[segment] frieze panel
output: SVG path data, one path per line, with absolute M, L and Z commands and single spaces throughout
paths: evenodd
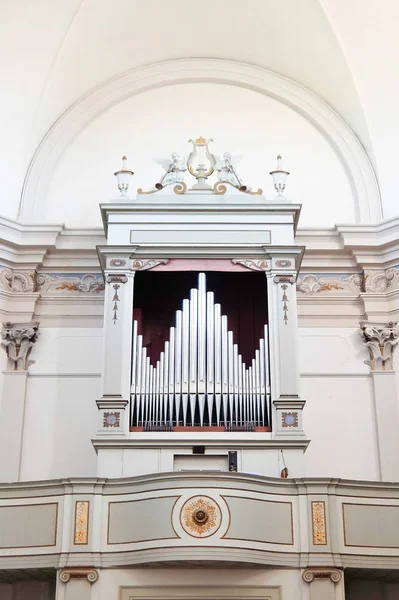
M 74 293 L 77 295 L 98 295 L 103 293 L 105 287 L 102 275 L 93 273 L 83 274 L 43 273 L 38 273 L 34 270 L 28 271 L 18 271 L 3 267 L 0 271 L 0 289 L 16 294 L 38 293 L 49 296 Z
M 308 273 L 298 277 L 296 287 L 298 293 L 308 295 L 324 293 L 340 293 L 344 294 L 348 293 L 358 295 L 363 289 L 363 276 L 359 274 L 343 275 L 339 276 L 319 275 Z

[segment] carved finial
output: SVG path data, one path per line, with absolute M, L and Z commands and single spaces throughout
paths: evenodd
M 365 361 L 365 364 L 369 365 L 372 371 L 393 371 L 393 353 L 395 348 L 399 342 L 399 327 L 397 322 L 389 322 L 385 324 L 365 322 L 361 322 L 360 325 L 365 344 L 369 351 L 370 359 Z
M 199 146 L 205 146 L 206 144 L 206 139 L 201 136 L 195 140 L 196 145 Z

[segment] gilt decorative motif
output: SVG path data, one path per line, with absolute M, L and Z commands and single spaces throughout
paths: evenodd
M 269 270 L 270 266 L 269 262 L 265 259 L 261 259 L 257 260 L 253 259 L 232 259 L 232 264 L 239 264 L 249 269 L 257 271 L 264 271 Z
M 98 294 L 104 290 L 105 286 L 104 282 L 102 278 L 98 278 L 94 275 L 90 274 L 87 274 L 78 279 L 70 281 L 62 281 L 56 286 L 55 290 L 65 290 L 73 292 L 78 292 L 82 294 Z
M 153 268 L 159 265 L 164 264 L 162 265 L 168 264 L 169 260 L 167 259 L 161 259 L 157 260 L 153 259 L 134 259 L 132 263 L 131 268 L 135 271 L 139 271 L 148 270 Z
M 75 522 L 74 545 L 86 545 L 88 542 L 88 532 L 89 510 L 89 501 L 77 501 L 75 507 Z
M 225 152 L 221 155 L 213 154 L 208 147 L 214 141 L 212 138 L 206 139 L 201 136 L 196 139 L 189 139 L 192 149 L 188 156 L 181 157 L 178 153 L 172 152 L 169 158 L 160 159 L 156 157 L 155 161 L 164 171 L 160 179 L 150 188 L 145 190 L 141 188 L 137 189 L 137 194 L 153 194 L 173 185 L 173 191 L 177 194 L 182 194 L 192 190 L 197 190 L 225 194 L 229 187 L 244 193 L 254 195 L 263 194 L 262 189 L 254 189 L 244 183 L 237 171 L 237 167 L 243 155 L 234 155 L 229 152 Z M 186 174 L 196 179 L 196 183 L 189 189 L 185 181 Z M 217 180 L 212 187 L 208 181 L 213 174 L 217 175 Z
M 183 528 L 189 535 L 200 538 L 209 537 L 216 533 L 221 524 L 221 510 L 218 504 L 211 498 L 203 496 L 195 496 L 186 501 L 181 510 L 180 521 Z
M 313 543 L 315 545 L 326 545 L 327 543 L 326 529 L 325 512 L 325 503 L 322 501 L 315 501 L 311 503 L 312 509 L 312 521 Z
M 361 322 L 360 326 L 365 345 L 369 351 L 370 359 L 363 362 L 370 367 L 372 371 L 393 371 L 393 353 L 399 341 L 399 327 L 397 322 L 389 322 L 385 324 L 365 322 Z
M 298 293 L 309 295 L 317 294 L 325 292 L 344 292 L 358 295 L 363 289 L 364 281 L 362 275 L 357 273 L 346 276 L 333 277 L 327 276 L 320 277 L 314 274 L 308 273 L 298 278 L 296 288 Z
M 38 336 L 39 322 L 21 323 L 16 323 L 5 322 L 1 332 L 2 344 L 6 350 L 8 362 L 8 371 L 27 371 L 29 366 L 35 362 L 29 358 L 32 350 L 37 340 Z

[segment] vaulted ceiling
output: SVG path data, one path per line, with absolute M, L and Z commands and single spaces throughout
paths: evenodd
M 0 212 L 13 217 L 30 160 L 45 134 L 67 109 L 99 85 L 136 67 L 178 58 L 201 57 L 228 59 L 260 66 L 276 72 L 301 84 L 329 104 L 352 127 L 374 162 L 373 141 L 369 131 L 376 128 L 373 99 L 362 97 L 371 93 L 362 76 L 364 69 L 350 39 L 350 24 L 355 37 L 360 35 L 356 27 L 356 8 L 364 8 L 368 19 L 372 18 L 372 7 L 377 8 L 377 0 L 347 0 L 339 8 L 334 0 L 252 0 L 245 2 L 226 0 L 203 0 L 197 3 L 188 3 L 182 0 L 62 0 L 56 3 L 49 0 L 23 1 L 3 3 L 0 27 L 0 51 L 4 61 L 1 69 L 2 91 L 0 101 L 1 136 L 0 143 L 0 176 L 7 184 L 0 202 Z

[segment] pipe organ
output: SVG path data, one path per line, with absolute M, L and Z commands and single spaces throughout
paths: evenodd
M 175 426 L 223 426 L 229 430 L 270 426 L 270 396 L 268 327 L 264 324 L 264 333 L 250 365 L 246 365 L 233 339 L 233 332 L 228 330 L 228 318 L 221 313 L 221 305 L 214 302 L 214 293 L 206 289 L 206 273 L 199 273 L 198 288 L 191 290 L 189 299 L 183 300 L 182 309 L 176 311 L 175 325 L 170 328 L 169 337 L 155 365 L 151 364 L 147 351 L 143 344 L 143 336 L 138 334 L 138 322 L 133 322 L 131 401 L 131 413 L 130 422 L 132 427 L 143 427 L 147 429 L 168 428 Z

